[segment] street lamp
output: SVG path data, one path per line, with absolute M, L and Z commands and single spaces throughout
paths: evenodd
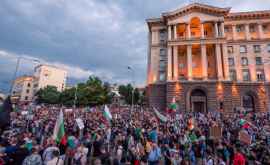
M 76 107 L 77 95 L 78 85 L 76 84 L 74 96 L 73 108 L 75 109 Z
M 129 69 L 132 73 L 132 87 L 133 85 L 132 92 L 132 102 L 130 115 L 131 117 L 131 112 L 133 112 L 134 104 L 134 96 L 135 82 L 135 78 L 134 80 L 135 76 L 134 71 L 132 67 L 128 66 L 128 71 Z
M 20 56 L 18 57 L 17 58 L 17 59 L 15 71 L 13 76 L 12 81 L 10 88 L 10 92 L 9 92 L 11 96 L 12 94 L 12 90 L 14 86 L 15 81 L 17 76 L 17 74 L 19 67 L 20 63 L 22 59 L 37 63 L 40 63 L 40 61 L 36 59 L 32 59 Z

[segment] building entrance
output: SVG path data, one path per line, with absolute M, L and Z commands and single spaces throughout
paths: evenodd
M 206 93 L 202 90 L 200 89 L 196 89 L 191 92 L 190 100 L 191 104 L 191 108 L 192 112 L 196 112 L 207 113 L 207 97 Z

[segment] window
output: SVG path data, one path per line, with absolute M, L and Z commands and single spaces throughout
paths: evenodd
M 267 50 L 270 54 L 270 44 L 268 44 L 267 46 Z
M 233 30 L 229 27 L 227 26 L 226 25 L 224 29 L 225 33 L 231 32 Z
M 247 53 L 247 49 L 246 45 L 241 45 L 240 48 L 240 53 Z
M 230 70 L 229 72 L 230 80 L 232 81 L 236 81 L 237 79 L 236 75 L 236 71 L 234 70 Z
M 261 52 L 261 48 L 260 45 L 255 45 L 253 46 L 254 52 L 255 53 L 260 53 Z
M 231 54 L 233 53 L 233 46 L 229 46 L 227 47 L 228 49 L 228 53 Z
M 28 96 L 25 96 L 25 101 L 29 100 L 28 99 Z
M 160 61 L 159 68 L 160 66 L 159 70 L 160 68 L 160 71 L 164 71 L 166 66 L 165 61 Z
M 250 81 L 250 77 L 249 70 L 245 69 L 242 71 L 243 75 L 243 81 Z
M 264 24 L 266 25 L 262 25 L 263 31 L 266 32 L 268 27 L 268 25 Z
M 258 71 L 256 71 L 257 82 L 258 81 L 264 81 L 264 72 L 260 70 Z
M 31 87 L 31 84 L 29 83 L 26 85 L 29 87 Z
M 184 63 L 180 63 L 179 66 L 182 70 L 185 66 L 185 64 Z
M 166 50 L 164 49 L 160 49 L 160 56 L 165 56 L 166 54 Z
M 242 66 L 247 66 L 248 64 L 248 58 L 247 57 L 243 57 L 242 56 L 241 61 Z
M 230 66 L 234 66 L 235 65 L 234 62 L 234 58 L 228 58 L 229 67 Z
M 239 34 L 239 32 L 243 32 L 244 30 L 244 26 L 242 25 L 238 25 L 236 26 L 236 30 Z
M 28 88 L 26 91 L 27 95 L 30 91 Z
M 256 65 L 262 65 L 262 58 L 260 57 L 256 57 Z
M 254 25 L 250 25 L 249 30 L 252 34 L 253 33 L 257 30 L 256 29 Z
M 159 77 L 160 82 L 161 81 L 165 81 L 165 72 L 160 72 Z
M 164 30 L 160 30 L 160 42 L 164 42 L 166 39 L 166 31 Z
M 166 49 L 160 49 L 160 60 L 166 60 Z

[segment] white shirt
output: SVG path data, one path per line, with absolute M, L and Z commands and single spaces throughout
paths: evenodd
M 64 161 L 59 157 L 56 157 L 46 163 L 46 165 L 64 165 Z

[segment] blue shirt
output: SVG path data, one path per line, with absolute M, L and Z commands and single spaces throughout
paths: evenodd
M 152 162 L 153 161 L 158 161 L 161 156 L 161 151 L 159 147 L 156 148 L 151 150 L 148 157 L 148 160 Z

